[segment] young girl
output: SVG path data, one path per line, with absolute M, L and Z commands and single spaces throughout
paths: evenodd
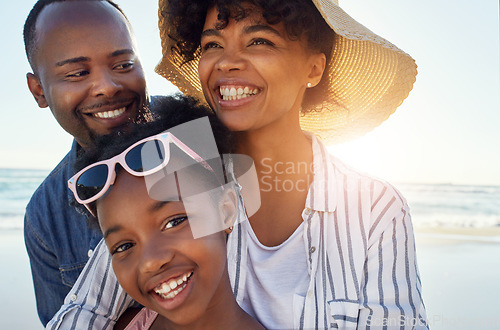
M 214 329 L 233 328 L 236 324 L 246 329 L 258 329 L 262 327 L 238 306 L 233 296 L 227 271 L 226 238 L 231 231 L 237 215 L 237 197 L 230 184 L 222 185 L 215 172 L 214 161 L 202 159 L 195 151 L 207 145 L 207 138 L 197 142 L 191 137 L 189 147 L 176 137 L 172 125 L 176 121 L 180 123 L 185 122 L 182 128 L 195 130 L 201 139 L 200 127 L 204 122 L 192 121 L 193 118 L 207 116 L 208 112 L 187 100 L 173 98 L 156 101 L 155 112 L 163 114 L 156 123 L 136 126 L 131 134 L 109 135 L 99 139 L 97 151 L 83 156 L 78 160 L 78 166 L 85 167 L 70 180 L 76 199 L 96 215 L 110 253 L 114 272 L 123 289 L 140 304 L 144 306 L 127 325 L 125 329 Z M 211 114 L 212 127 L 220 153 L 230 152 L 227 130 Z M 203 233 L 202 237 L 195 237 L 197 221 L 202 221 L 204 228 L 216 226 L 215 230 Z M 169 115 L 175 109 L 177 113 L 177 120 L 172 120 Z M 115 328 L 119 328 L 129 317 L 125 315 Z M 219 222 L 226 231 L 216 231 Z M 160 156 L 156 151 L 158 147 L 161 151 Z M 201 150 L 206 155 L 208 150 Z

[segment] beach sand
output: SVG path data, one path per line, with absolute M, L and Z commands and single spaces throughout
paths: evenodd
M 43 328 L 36 311 L 36 306 L 30 267 L 28 258 L 24 243 L 23 232 L 19 230 L 0 231 L 0 262 L 1 266 L 0 277 L 0 298 L 2 302 L 0 310 L 0 329 L 38 330 Z
M 417 255 L 423 289 L 423 295 L 429 323 L 434 330 L 449 329 L 478 329 L 487 330 L 500 329 L 500 228 L 484 230 L 464 229 L 440 229 L 431 228 L 416 230 Z M 0 312 L 0 329 L 43 329 L 36 313 L 34 294 L 27 254 L 24 246 L 22 230 L 0 231 L 0 261 L 2 266 L 1 275 L 0 297 L 3 303 Z
M 467 228 L 443 229 L 428 228 L 416 230 L 416 237 L 417 255 L 423 290 L 423 296 L 430 328 L 434 330 L 445 329 L 474 329 L 489 330 L 500 329 L 500 228 L 482 229 Z

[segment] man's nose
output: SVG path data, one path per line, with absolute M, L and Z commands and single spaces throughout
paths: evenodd
M 92 90 L 93 96 L 105 96 L 109 98 L 113 97 L 121 91 L 123 87 L 119 79 L 110 72 L 104 71 L 94 73 L 93 87 Z

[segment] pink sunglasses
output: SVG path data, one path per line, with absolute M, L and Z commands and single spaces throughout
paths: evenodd
M 82 204 L 93 214 L 88 205 L 103 196 L 116 179 L 115 167 L 118 162 L 129 174 L 136 176 L 146 176 L 157 172 L 169 164 L 170 156 L 170 151 L 169 144 L 173 143 L 182 151 L 209 171 L 215 173 L 211 166 L 195 152 L 178 139 L 171 132 L 164 132 L 159 134 L 145 138 L 135 143 L 119 154 L 109 159 L 94 163 L 84 168 L 68 180 L 68 187 L 73 193 L 77 201 Z

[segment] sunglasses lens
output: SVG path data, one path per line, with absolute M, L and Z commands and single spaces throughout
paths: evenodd
M 126 164 L 135 172 L 145 172 L 151 170 L 160 166 L 164 162 L 165 158 L 165 150 L 164 146 L 162 142 L 158 140 L 151 140 L 143 143 L 135 147 L 129 151 L 125 157 Z
M 108 166 L 104 164 L 100 164 L 89 169 L 82 174 L 78 179 L 76 183 L 76 188 L 78 196 L 81 200 L 87 200 L 91 198 L 97 194 L 102 190 L 106 183 L 108 175 Z

